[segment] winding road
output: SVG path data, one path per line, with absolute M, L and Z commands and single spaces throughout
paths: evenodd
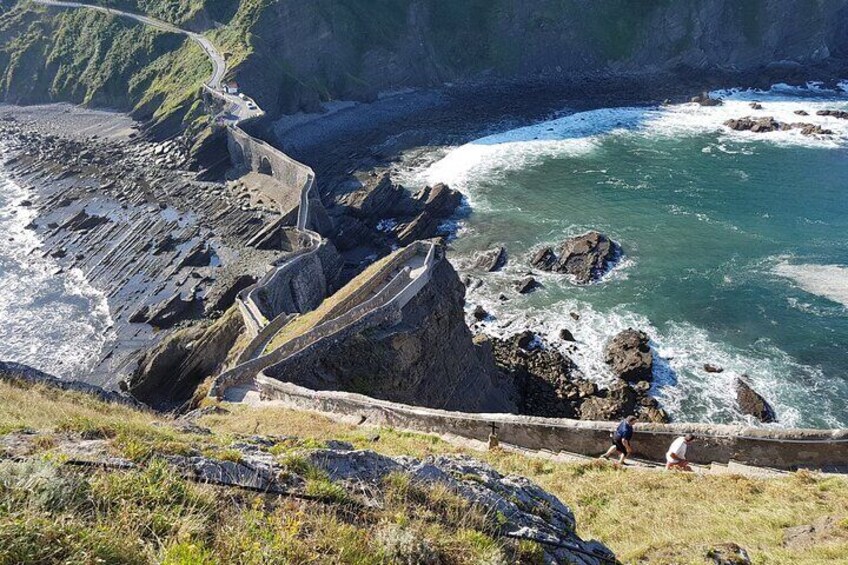
M 222 92 L 222 83 L 227 70 L 225 58 L 210 40 L 203 35 L 180 28 L 170 23 L 143 15 L 107 7 L 84 3 L 55 0 L 33 0 L 34 3 L 50 7 L 77 9 L 87 9 L 135 20 L 143 24 L 162 31 L 184 35 L 199 45 L 208 57 L 213 67 L 212 76 L 206 81 L 205 86 L 214 95 L 227 101 L 231 105 L 224 111 L 225 121 L 232 123 L 237 123 L 246 119 L 260 116 L 265 113 L 250 99 L 244 99 L 236 95 L 229 94 Z M 248 103 L 254 104 L 254 109 L 249 108 Z

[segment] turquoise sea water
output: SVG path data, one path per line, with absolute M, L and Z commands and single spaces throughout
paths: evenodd
M 445 181 L 467 193 L 472 210 L 454 242 L 454 261 L 461 266 L 479 250 L 504 243 L 511 257 L 504 272 L 484 276 L 484 285 L 468 294 L 469 308 L 481 303 L 497 316 L 484 331 L 506 335 L 530 326 L 553 338 L 563 326 L 572 330 L 580 343 L 569 352 L 589 377 L 604 382 L 611 378 L 601 359 L 601 346 L 608 337 L 628 326 L 644 328 L 652 336 L 657 352 L 655 392 L 677 421 L 744 422 L 735 405 L 734 379 L 744 372 L 776 408 L 782 426 L 848 427 L 848 120 L 815 116 L 816 109 L 848 109 L 848 100 L 842 92 L 782 87 L 768 92 L 726 92 L 723 107 L 625 108 L 587 112 L 489 137 L 451 151 L 419 175 L 423 182 Z M 558 275 L 542 275 L 543 289 L 523 298 L 508 291 L 512 282 L 529 269 L 527 258 L 539 245 L 549 245 L 590 229 L 602 230 L 623 245 L 624 259 L 601 283 L 579 288 Z M 759 134 L 733 132 L 721 125 L 727 118 L 771 115 L 781 121 L 820 123 L 836 132 L 828 139 L 809 139 L 796 131 Z M 718 364 L 726 370 L 718 375 L 704 372 L 704 363 Z M 514 298 L 504 303 L 495 298 L 504 290 Z M 764 110 L 751 110 L 751 100 L 761 101 Z M 796 116 L 795 110 L 806 110 L 811 116 Z M 582 315 L 576 323 L 569 315 L 572 311 Z

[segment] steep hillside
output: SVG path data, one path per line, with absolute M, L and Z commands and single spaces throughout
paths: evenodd
M 340 424 L 311 413 L 225 404 L 210 406 L 188 418 L 178 419 L 100 401 L 79 393 L 0 382 L 0 563 L 171 563 L 175 564 L 254 563 L 542 563 L 547 546 L 502 536 L 505 514 L 486 510 L 484 504 L 498 503 L 503 511 L 516 504 L 551 522 L 564 506 L 513 499 L 484 494 L 490 485 L 511 489 L 519 498 L 530 489 L 527 477 L 572 509 L 580 538 L 597 537 L 625 563 L 705 563 L 708 552 L 736 543 L 745 548 L 754 563 L 807 564 L 844 563 L 848 545 L 848 481 L 802 472 L 776 479 L 753 479 L 731 474 L 710 476 L 633 470 L 597 462 L 557 463 L 499 450 L 479 453 L 444 442 L 432 436 Z M 245 467 L 276 469 L 274 484 L 294 497 L 261 487 L 237 488 L 220 484 L 268 480 L 268 473 L 245 473 Z M 350 478 L 369 479 L 369 474 L 383 477 L 366 489 Z M 418 461 L 422 460 L 416 481 L 402 470 Z M 463 489 L 473 489 L 483 496 L 470 503 Z M 194 463 L 196 472 L 185 472 L 186 460 Z
M 275 114 L 316 108 L 318 101 L 332 99 L 372 99 L 381 90 L 438 85 L 448 81 L 540 78 L 555 81 L 572 79 L 587 73 L 608 77 L 669 72 L 687 76 L 712 71 L 756 72 L 778 61 L 785 76 L 799 63 L 838 62 L 848 54 L 848 31 L 845 24 L 848 0 L 753 0 L 742 2 L 727 0 L 609 0 L 601 3 L 588 0 L 468 0 L 460 3 L 435 0 L 316 0 L 312 2 L 257 0 L 108 0 L 102 3 L 151 15 L 196 31 L 204 31 L 225 51 L 231 72 L 268 112 Z M 193 118 L 192 104 L 207 67 L 198 49 L 179 38 L 141 29 L 134 24 L 99 14 L 68 13 L 5 0 L 0 5 L 0 65 L 4 100 L 25 103 L 59 99 L 136 110 L 138 115 L 161 121 L 170 116 Z

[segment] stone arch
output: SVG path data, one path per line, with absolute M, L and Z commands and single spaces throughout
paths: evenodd
M 262 156 L 259 163 L 258 172 L 266 175 L 273 176 L 273 170 L 270 161 L 266 156 Z
M 245 154 L 243 146 L 237 141 L 235 139 L 231 139 L 228 147 L 230 154 L 231 163 L 236 167 L 244 166 L 245 162 Z

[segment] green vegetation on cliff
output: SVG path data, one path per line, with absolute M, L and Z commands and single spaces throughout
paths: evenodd
M 86 10 L 50 10 L 29 4 L 19 4 L 0 16 L 0 87 L 7 102 L 30 103 L 65 101 L 133 111 L 138 117 L 158 122 L 173 118 L 191 120 L 200 116 L 197 94 L 203 81 L 211 73 L 211 66 L 200 48 L 179 35 L 161 32 L 120 18 Z
M 390 476 L 384 486 L 385 506 L 379 510 L 351 506 L 332 483 L 311 472 L 301 450 L 320 447 L 333 438 L 395 457 L 469 453 L 501 471 L 529 477 L 574 509 L 580 535 L 601 539 L 626 563 L 702 564 L 710 547 L 731 541 L 747 549 L 754 563 L 822 565 L 848 562 L 848 480 L 801 472 L 777 479 L 752 479 L 734 475 L 697 476 L 685 474 L 619 469 L 608 463 L 562 464 L 502 451 L 484 453 L 464 449 L 429 436 L 388 429 L 377 430 L 336 423 L 314 414 L 273 407 L 257 408 L 226 404 L 195 422 L 213 434 L 182 427 L 167 417 L 103 403 L 81 394 L 0 383 L 0 455 L 25 436 L 32 449 L 25 462 L 0 462 L 0 563 L 176 563 L 180 564 L 310 562 L 389 563 L 394 551 L 416 545 L 397 532 L 413 532 L 446 563 L 514 562 L 535 563 L 540 551 L 534 544 L 509 545 L 487 533 L 486 518 L 444 489 L 416 489 L 401 477 Z M 229 446 L 234 440 L 258 434 L 285 438 L 270 451 L 292 471 L 312 476 L 310 489 L 327 502 L 279 498 L 191 483 L 176 475 L 158 457 L 199 452 L 225 460 L 239 457 Z M 113 453 L 143 464 L 138 470 L 109 470 L 60 466 L 63 446 L 85 439 L 90 450 L 100 443 Z M 786 529 L 812 523 L 829 524 L 817 533 L 789 540 Z

